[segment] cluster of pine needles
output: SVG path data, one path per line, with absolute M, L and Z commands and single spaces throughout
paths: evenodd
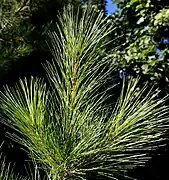
M 0 179 L 4 180 L 13 179 L 21 180 L 25 179 L 40 180 L 39 169 L 44 171 L 46 175 L 46 179 L 51 180 L 77 179 L 82 180 L 99 177 L 105 179 L 115 179 L 127 177 L 127 171 L 138 166 L 144 166 L 147 161 L 151 158 L 150 154 L 160 146 L 165 145 L 165 136 L 169 128 L 169 107 L 165 105 L 167 97 L 159 99 L 155 98 L 156 94 L 153 90 L 147 91 L 147 86 L 138 89 L 139 78 L 124 80 L 120 95 L 115 102 L 110 103 L 106 106 L 107 99 L 111 100 L 111 96 L 108 92 L 110 88 L 113 90 L 115 84 L 107 89 L 105 85 L 108 79 L 112 78 L 112 72 L 116 71 L 111 55 L 107 53 L 106 46 L 109 42 L 108 36 L 113 30 L 113 26 L 108 19 L 102 12 L 98 12 L 91 7 L 76 10 L 69 6 L 59 18 L 56 31 L 50 31 L 49 36 L 48 45 L 54 59 L 45 63 L 44 66 L 48 80 L 47 84 L 43 79 L 33 77 L 20 80 L 18 84 L 14 87 L 10 87 L 6 86 L 4 91 L 0 92 L 0 106 L 1 112 L 4 116 L 1 121 L 15 130 L 17 134 L 8 134 L 9 137 L 23 146 L 36 166 L 35 171 L 29 178 L 24 177 L 20 177 L 12 170 L 11 166 L 6 164 L 3 157 L 0 166 Z

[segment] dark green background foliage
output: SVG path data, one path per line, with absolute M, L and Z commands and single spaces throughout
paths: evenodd
M 58 12 L 58 10 L 62 10 L 63 6 L 67 4 L 72 1 L 64 0 L 11 0 L 2 0 L 0 3 L 0 17 L 1 21 L 0 28 L 0 79 L 1 85 L 5 83 L 10 82 L 16 81 L 18 76 L 22 76 L 29 75 L 33 73 L 38 75 L 41 70 L 37 70 L 37 65 L 39 69 L 42 61 L 46 60 L 47 56 L 45 56 L 47 50 L 45 46 L 41 46 L 43 45 L 46 37 L 46 33 L 52 25 L 52 20 L 56 21 Z M 79 1 L 73 1 L 74 4 L 79 5 Z
M 81 0 L 11 0 L 2 0 L 0 3 L 0 60 L 0 86 L 7 83 L 12 83 L 17 81 L 18 77 L 30 75 L 42 75 L 45 73 L 41 67 L 41 63 L 49 59 L 49 54 L 45 44 L 45 41 L 48 30 L 54 28 L 54 25 L 57 20 L 58 11 L 62 12 L 64 6 L 70 3 L 77 7 L 81 4 Z M 105 11 L 105 0 L 96 0 L 88 1 L 84 1 L 85 4 L 89 2 L 91 3 L 100 9 L 102 9 Z

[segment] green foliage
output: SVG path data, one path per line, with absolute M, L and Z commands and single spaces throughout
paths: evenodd
M 46 47 L 43 47 L 42 45 L 49 29 L 53 28 L 54 24 L 53 22 L 57 21 L 58 10 L 61 12 L 63 9 L 64 5 L 71 4 L 78 7 L 81 2 L 78 0 L 18 0 L 2 0 L 0 3 L 0 73 L 0 80 L 2 85 L 2 81 L 6 82 L 4 77 L 10 73 L 13 68 L 14 70 L 17 63 L 17 67 L 21 66 L 20 72 L 24 68 L 28 71 L 30 70 L 24 67 L 22 69 L 22 64 L 26 64 L 29 60 L 32 64 L 32 59 L 36 59 L 32 56 L 37 53 L 39 54 L 39 59 L 35 62 L 39 61 L 39 65 L 43 60 L 38 60 L 43 58 L 40 54 L 46 52 Z M 92 3 L 101 8 L 102 1 L 92 1 Z
M 0 73 L 0 81 L 2 81 L 7 74 L 18 64 L 18 66 L 22 66 L 27 63 L 29 63 L 25 61 L 29 61 L 31 62 L 34 57 L 31 56 L 38 52 L 40 57 L 41 55 L 38 51 L 44 52 L 45 50 L 41 47 L 44 42 L 45 36 L 47 35 L 46 33 L 52 26 L 52 20 L 56 21 L 56 17 L 58 10 L 62 11 L 64 5 L 72 2 L 67 0 L 7 0 L 2 0 L 0 3 Z M 73 3 L 78 6 L 81 0 L 73 1 Z M 22 67 L 18 70 L 22 71 Z M 40 64 L 40 60 L 35 60 L 39 61 Z M 38 59 L 42 59 L 41 57 Z
M 145 0 L 139 1 L 141 0 L 126 0 L 122 1 L 117 1 L 119 9 L 112 17 L 114 22 L 116 20 L 116 26 L 119 27 L 117 31 L 121 31 L 120 34 L 123 34 L 122 42 L 126 43 L 119 51 L 114 53 L 114 58 L 119 67 L 124 69 L 129 67 L 133 70 L 138 74 L 142 75 L 146 75 L 149 80 L 153 80 L 153 84 L 157 83 L 157 80 L 159 77 L 164 79 L 168 77 L 169 64 L 168 57 L 168 44 L 164 43 L 164 39 L 168 39 L 168 11 L 169 5 L 168 1 L 161 1 L 163 0 L 156 1 L 148 0 L 150 1 Z M 117 32 L 114 36 L 119 35 Z
M 33 49 L 33 45 L 30 41 L 30 37 L 29 37 L 34 28 L 29 22 L 30 15 L 31 15 L 29 11 L 26 7 L 22 7 L 22 1 L 12 0 L 13 1 L 7 0 L 2 0 L 0 3 L 0 60 L 1 72 L 3 75 L 3 72 L 7 71 L 12 62 L 18 60 L 19 57 L 25 56 L 31 53 Z
M 49 43 L 50 50 L 53 56 L 53 61 L 45 63 L 45 68 L 47 73 L 50 86 L 48 87 L 44 81 L 37 78 L 26 79 L 22 80 L 13 88 L 7 86 L 4 92 L 0 92 L 0 102 L 1 111 L 4 115 L 4 123 L 16 130 L 22 136 L 11 134 L 11 138 L 25 146 L 30 156 L 36 163 L 38 168 L 43 169 L 51 180 L 60 179 L 86 179 L 95 177 L 102 177 L 110 179 L 120 178 L 125 176 L 128 170 L 138 166 L 143 166 L 151 158 L 150 153 L 161 145 L 165 145 L 164 136 L 168 128 L 168 106 L 164 105 L 166 99 L 155 100 L 156 93 L 152 91 L 147 93 L 146 86 L 139 90 L 136 88 L 139 80 L 130 79 L 127 86 L 123 85 L 122 92 L 115 105 L 112 102 L 112 107 L 106 106 L 104 102 L 109 97 L 107 91 L 109 90 L 103 88 L 108 77 L 110 77 L 113 70 L 112 60 L 105 52 L 105 46 L 109 43 L 106 37 L 113 31 L 107 18 L 105 18 L 103 13 L 98 13 L 92 8 L 88 8 L 77 12 L 69 7 L 60 17 L 57 26 L 59 33 L 53 32 L 49 34 L 50 38 Z

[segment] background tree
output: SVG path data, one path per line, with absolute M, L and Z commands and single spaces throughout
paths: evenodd
M 128 0 L 120 1 L 120 0 L 112 1 L 116 3 L 119 9 L 111 16 L 114 23 L 116 23 L 117 31 L 111 36 L 116 37 L 121 37 L 119 42 L 119 38 L 115 43 L 120 45 L 118 53 L 115 53 L 114 58 L 120 68 L 134 73 L 139 74 L 145 79 L 151 82 L 161 88 L 162 87 L 163 92 L 168 91 L 168 72 L 169 68 L 168 55 L 168 20 L 168 9 L 169 5 L 168 1 L 158 0 L 160 1 L 148 0 Z M 166 87 L 166 90 L 163 89 Z
M 58 10 L 62 11 L 63 6 L 69 3 L 73 2 L 74 5 L 78 6 L 80 3 L 80 1 L 58 0 L 14 0 L 2 0 L 0 3 L 0 22 L 1 24 L 0 31 L 0 86 L 6 83 L 11 83 L 16 81 L 19 76 L 31 75 L 32 74 L 38 75 L 43 74 L 40 64 L 47 58 L 48 54 L 45 49 L 47 47 L 42 47 L 42 44 L 44 44 L 46 33 L 48 31 L 49 27 L 52 28 L 52 21 L 57 21 Z

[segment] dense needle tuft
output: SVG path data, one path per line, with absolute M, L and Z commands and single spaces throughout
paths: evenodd
M 120 96 L 115 104 L 111 107 L 106 105 L 106 100 L 110 98 L 105 85 L 114 70 L 113 61 L 105 50 L 105 45 L 109 43 L 107 37 L 111 32 L 113 28 L 102 13 L 98 13 L 91 7 L 81 10 L 80 7 L 77 13 L 72 7 L 68 7 L 60 17 L 60 21 L 57 25 L 57 31 L 49 33 L 50 40 L 48 42 L 50 50 L 53 56 L 53 60 L 44 64 L 50 85 L 48 88 L 45 82 L 37 78 L 26 79 L 22 80 L 13 88 L 6 86 L 5 91 L 0 94 L 1 101 L 0 104 L 2 112 L 8 118 L 4 122 L 22 134 L 22 137 L 11 135 L 13 139 L 25 146 L 29 153 L 31 158 L 37 163 L 38 167 L 44 170 L 50 180 L 77 179 L 87 179 L 93 175 L 110 179 L 115 179 L 124 175 L 128 170 L 139 166 L 143 166 L 151 157 L 149 153 L 164 144 L 164 135 L 168 131 L 169 119 L 169 111 L 168 107 L 164 105 L 166 98 L 156 99 L 156 93 L 151 91 L 147 93 L 146 86 L 138 90 L 138 79 L 131 79 L 123 85 Z

